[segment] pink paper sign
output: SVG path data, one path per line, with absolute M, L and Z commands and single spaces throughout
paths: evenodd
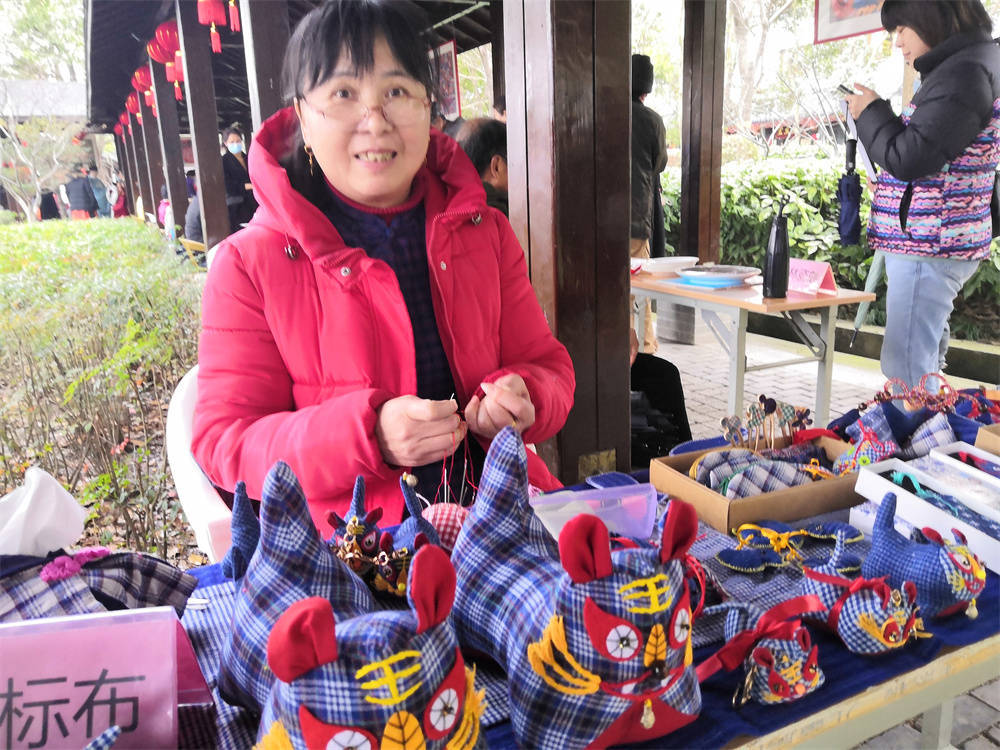
M 152 608 L 43 619 L 0 625 L 0 748 L 81 748 L 112 725 L 119 725 L 123 732 L 115 744 L 115 750 L 129 748 L 177 748 L 177 663 L 176 659 L 177 615 L 171 607 Z
M 789 262 L 789 276 L 788 289 L 808 294 L 825 293 L 835 294 L 837 289 L 830 265 L 826 262 L 814 261 L 796 258 L 791 258 Z

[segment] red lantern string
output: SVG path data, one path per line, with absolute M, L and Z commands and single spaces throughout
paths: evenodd
M 155 101 L 154 96 L 152 90 L 147 90 L 143 92 L 144 96 L 144 100 L 147 106 L 151 108 L 155 106 Z
M 121 137 L 124 129 L 121 123 L 116 123 L 113 129 L 114 135 Z
M 137 93 L 133 92 L 127 96 L 125 103 L 126 110 L 134 115 L 138 115 L 140 111 Z
M 229 0 L 228 8 L 229 12 L 229 21 L 231 30 L 235 33 L 239 33 L 241 29 L 239 11 L 235 0 Z
M 227 26 L 227 16 L 226 5 L 223 0 L 198 0 L 197 6 L 198 14 L 198 20 L 201 25 L 210 25 L 211 29 L 210 36 L 213 53 L 221 53 L 221 39 L 216 26 Z

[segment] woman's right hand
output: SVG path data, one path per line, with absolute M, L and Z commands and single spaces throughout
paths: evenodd
M 436 401 L 406 395 L 386 401 L 377 411 L 375 432 L 382 455 L 387 464 L 398 467 L 413 467 L 422 466 L 442 459 L 452 454 L 465 438 L 467 424 L 458 416 L 458 406 L 456 400 Z

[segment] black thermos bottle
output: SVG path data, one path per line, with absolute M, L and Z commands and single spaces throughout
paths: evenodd
M 782 298 L 786 296 L 789 276 L 789 255 L 787 223 L 787 218 L 783 216 L 783 211 L 786 201 L 780 203 L 778 212 L 772 222 L 763 272 L 763 298 Z

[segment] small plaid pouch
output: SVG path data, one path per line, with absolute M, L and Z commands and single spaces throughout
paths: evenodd
M 166 605 L 174 607 L 179 616 L 183 614 L 188 598 L 198 583 L 195 578 L 163 560 L 150 555 L 134 552 L 112 553 L 84 564 L 79 574 L 97 597 L 109 610 L 141 608 Z
M 888 421 L 882 404 L 878 404 L 865 412 L 854 422 L 845 428 L 851 442 L 856 443 L 864 437 L 862 426 L 872 432 L 881 441 L 896 441 L 896 437 Z
M 750 466 L 740 472 L 730 479 L 725 491 L 725 497 L 732 499 L 748 497 L 810 483 L 813 478 L 798 465 L 774 461 L 765 461 Z
M 711 471 L 717 467 L 738 460 L 745 460 L 749 462 L 757 459 L 757 454 L 747 449 L 738 448 L 711 452 L 704 455 L 691 467 L 690 476 L 703 485 L 708 485 L 708 479 Z

